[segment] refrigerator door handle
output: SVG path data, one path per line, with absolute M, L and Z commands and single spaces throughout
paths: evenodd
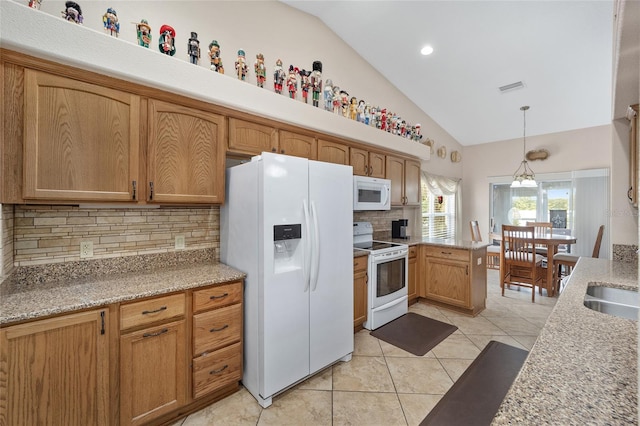
M 311 290 L 315 291 L 317 286 L 318 280 L 320 257 L 320 239 L 316 206 L 314 201 L 311 201 L 311 215 L 313 226 L 313 232 L 312 263 L 311 278 L 312 286 Z
M 310 282 L 310 273 L 311 267 L 310 263 L 311 253 L 311 244 L 310 240 L 311 238 L 310 225 L 309 210 L 306 198 L 303 202 L 304 223 L 305 229 L 305 235 L 303 235 L 303 278 L 305 286 L 304 292 L 307 292 L 309 290 Z

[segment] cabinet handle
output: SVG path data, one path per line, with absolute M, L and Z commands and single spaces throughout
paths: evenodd
M 217 329 L 215 328 L 210 329 L 210 332 L 216 332 L 221 331 L 229 327 L 229 325 L 227 324 L 222 327 Z
M 277 152 L 276 148 L 274 147 L 272 147 L 271 151 L 273 152 Z
M 143 334 L 143 338 L 153 337 L 161 335 L 168 332 L 168 328 L 167 330 L 166 328 L 159 331 L 160 332 L 152 333 L 145 333 Z
M 217 295 L 210 296 L 210 300 L 212 300 L 224 298 L 228 296 L 229 295 L 228 293 L 224 293 L 224 294 L 220 296 L 215 296 Z
M 151 182 L 149 182 L 150 188 L 150 193 L 149 200 L 153 200 L 154 190 L 154 184 L 151 180 Z
M 146 310 L 142 312 L 143 315 L 152 314 L 160 312 L 165 310 L 168 308 L 165 306 L 163 306 L 158 309 L 150 311 Z
M 469 267 L 470 266 L 466 265 L 466 275 L 469 275 Z
M 368 273 L 365 275 L 366 279 L 365 283 L 368 284 Z
M 222 368 L 215 370 L 210 371 L 209 374 L 211 375 L 220 373 L 229 367 L 227 366 L 229 365 L 224 365 Z
M 136 200 L 137 196 L 137 183 L 134 179 L 134 181 L 132 181 L 132 199 L 135 200 Z
M 450 255 L 453 253 L 451 252 L 447 252 L 441 251 L 441 254 L 446 255 Z
M 282 148 L 280 152 L 283 154 L 285 154 L 285 150 L 283 149 Z
M 105 311 L 101 311 L 100 313 L 101 319 L 101 329 L 100 334 L 103 335 L 105 334 Z

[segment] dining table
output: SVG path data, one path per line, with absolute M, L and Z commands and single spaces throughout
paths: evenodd
M 547 274 L 545 287 L 549 297 L 553 297 L 558 290 L 558 279 L 556 266 L 553 262 L 554 255 L 558 252 L 559 245 L 575 244 L 577 241 L 575 237 L 569 235 L 555 234 L 551 234 L 546 234 L 534 235 L 534 241 L 535 245 L 544 245 L 547 249 Z M 503 259 L 503 245 L 501 233 L 490 232 L 489 236 L 490 240 L 500 241 L 500 250 L 501 254 L 500 269 L 501 287 L 504 282 L 505 271 L 503 269 L 504 262 Z

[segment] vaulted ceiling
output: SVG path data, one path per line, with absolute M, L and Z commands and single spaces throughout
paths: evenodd
M 613 2 L 605 0 L 533 1 L 515 0 L 501 1 L 308 1 L 284 0 L 286 4 L 316 16 L 426 113 L 464 146 L 522 137 L 524 124 L 520 106 L 528 105 L 526 130 L 527 136 L 550 133 L 608 124 L 612 115 L 612 90 Z M 501 92 L 499 87 L 522 81 L 523 87 Z M 423 45 L 431 45 L 435 51 L 429 56 L 420 55 Z

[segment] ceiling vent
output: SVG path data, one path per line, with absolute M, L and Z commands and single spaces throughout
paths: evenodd
M 523 81 L 520 81 L 499 87 L 499 91 L 502 93 L 523 88 L 525 87 Z

